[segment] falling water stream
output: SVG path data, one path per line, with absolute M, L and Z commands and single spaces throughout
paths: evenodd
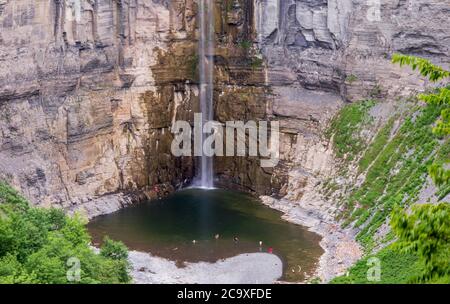
M 290 281 L 301 281 L 314 272 L 318 259 L 323 252 L 319 244 L 320 237 L 304 228 L 282 220 L 280 213 L 265 206 L 249 195 L 233 191 L 214 189 L 213 158 L 202 153 L 199 159 L 199 167 L 192 188 L 183 190 L 160 200 L 151 201 L 121 210 L 112 214 L 99 217 L 90 222 L 88 227 L 96 245 L 100 244 L 105 234 L 123 242 L 131 249 L 149 252 L 155 255 L 179 262 L 198 262 L 203 261 L 212 262 L 237 255 L 255 252 L 273 252 L 283 260 L 283 279 Z M 199 72 L 200 106 L 202 117 L 202 125 L 213 120 L 213 97 L 214 83 L 213 79 L 214 63 L 214 8 L 211 0 L 199 0 Z M 201 138 L 200 144 L 204 145 L 207 133 L 196 134 Z
M 203 125 L 207 122 L 213 120 L 213 94 L 214 46 L 214 15 L 212 1 L 206 0 L 200 0 L 200 9 L 199 13 L 200 21 L 199 50 L 199 64 L 200 86 L 200 107 L 202 115 Z M 203 188 L 213 188 L 213 158 L 202 153 L 200 164 L 200 169 L 197 178 L 197 185 Z M 202 133 L 202 143 L 204 142 L 205 133 Z

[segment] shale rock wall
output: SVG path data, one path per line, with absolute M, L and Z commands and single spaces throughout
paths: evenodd
M 305 194 L 309 204 L 313 201 L 312 194 L 317 193 L 318 185 L 327 177 L 333 174 L 335 165 L 332 148 L 322 135 L 330 119 L 345 102 L 369 99 L 390 102 L 423 90 L 430 84 L 408 68 L 401 68 L 391 63 L 391 55 L 396 52 L 424 57 L 447 68 L 450 64 L 450 41 L 448 20 L 450 9 L 450 0 L 431 1 L 419 0 L 374 1 L 358 0 L 254 0 L 255 26 L 255 41 L 266 62 L 267 83 L 273 94 L 272 115 L 282 124 L 281 164 L 278 169 L 278 177 L 284 180 L 279 196 L 288 195 L 289 200 L 300 201 Z
M 92 206 L 99 197 L 107 194 L 144 192 L 150 197 L 168 192 L 190 180 L 195 173 L 195 160 L 191 158 L 174 158 L 170 152 L 172 122 L 178 119 L 192 121 L 194 112 L 198 112 L 197 3 L 191 0 L 0 0 L 0 177 L 19 189 L 34 203 L 42 205 L 58 205 L 68 209 L 85 204 Z M 281 162 L 273 169 L 260 168 L 257 158 L 215 158 L 215 169 L 220 182 L 261 194 L 283 196 L 289 194 L 295 201 L 333 170 L 333 154 L 322 133 L 329 120 L 345 102 L 368 98 L 388 98 L 424 88 L 425 82 L 418 82 L 415 73 L 391 65 L 389 57 L 394 51 L 427 57 L 439 64 L 448 65 L 449 51 L 448 20 L 449 0 L 380 1 L 379 14 L 374 13 L 374 1 L 352 0 L 227 0 L 214 2 L 215 10 L 216 49 L 214 54 L 216 82 L 214 98 L 216 119 L 223 122 L 230 120 L 279 120 L 281 125 Z
M 183 115 L 182 111 L 175 112 L 174 103 L 183 104 L 188 102 L 184 95 L 196 92 L 181 93 L 158 82 L 151 68 L 159 63 L 160 54 L 167 51 L 173 38 L 172 31 L 182 32 L 174 7 L 178 3 L 165 1 L 65 0 L 1 0 L 0 8 L 0 176 L 24 193 L 32 202 L 42 205 L 58 205 L 67 208 L 88 202 L 102 195 L 123 191 L 152 190 L 153 185 L 162 184 L 160 189 L 171 188 L 192 175 L 190 161 L 174 160 L 166 147 L 171 135 L 169 129 L 173 115 Z M 189 10 L 182 8 L 186 16 Z

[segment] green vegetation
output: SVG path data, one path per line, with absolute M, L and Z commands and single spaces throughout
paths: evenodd
M 434 181 L 437 182 L 439 188 L 437 194 L 438 200 L 442 200 L 445 197 L 450 193 L 450 183 L 448 183 L 448 177 L 445 177 L 445 174 L 448 174 L 449 170 L 444 170 L 442 169 L 444 165 L 449 163 L 450 149 L 450 138 L 447 138 L 440 147 L 436 155 L 435 160 L 433 164 L 429 169 L 431 176 L 435 176 Z M 433 170 L 440 170 L 434 173 Z
M 394 231 L 399 238 L 395 245 L 400 248 L 405 252 L 418 255 L 423 269 L 419 275 L 412 277 L 412 280 L 416 282 L 431 282 L 450 283 L 450 203 L 441 203 L 436 205 L 427 204 L 421 205 L 416 205 L 412 207 L 412 212 L 408 213 L 403 210 L 396 210 L 392 216 L 392 226 Z
M 450 72 L 445 70 L 440 67 L 434 65 L 429 61 L 425 59 L 401 54 L 394 54 L 391 62 L 400 64 L 400 66 L 407 65 L 411 66 L 413 70 L 418 69 L 421 75 L 428 78 L 432 81 L 438 81 L 442 79 L 450 77 Z
M 192 79 L 194 79 L 198 78 L 198 72 L 199 60 L 199 56 L 196 54 L 189 57 L 188 57 L 186 62 L 189 75 Z
M 373 100 L 368 100 L 366 101 L 350 104 L 344 107 L 336 117 L 332 121 L 330 127 L 326 133 L 327 137 L 333 137 L 333 143 L 337 157 L 342 158 L 348 161 L 353 160 L 356 155 L 364 149 L 365 143 L 360 133 L 363 127 L 371 121 L 370 115 L 368 114 L 369 110 L 376 104 Z
M 359 162 L 359 173 L 364 172 L 376 158 L 384 148 L 390 138 L 390 135 L 395 119 L 391 118 L 387 124 L 382 128 L 373 141 L 362 157 Z
M 383 128 L 375 139 L 370 145 L 360 162 L 360 171 L 367 167 L 365 179 L 361 186 L 353 190 L 346 204 L 348 215 L 357 207 L 361 212 L 365 211 L 365 216 L 361 218 L 358 212 L 351 214 L 348 223 L 358 219 L 357 226 L 365 225 L 357 236 L 357 240 L 361 242 L 369 252 L 375 244 L 373 237 L 376 232 L 386 220 L 394 207 L 408 205 L 415 202 L 420 191 L 426 179 L 427 168 L 431 163 L 434 152 L 439 144 L 433 135 L 430 127 L 440 113 L 440 109 L 433 107 L 415 109 L 405 120 L 392 139 L 388 141 L 387 136 L 391 129 L 389 123 Z
M 249 40 L 242 40 L 239 44 L 240 47 L 246 50 L 249 50 L 252 46 L 252 42 Z
M 434 133 L 440 137 L 444 137 L 450 135 L 450 86 L 448 86 L 437 88 L 435 92 L 430 94 L 420 94 L 419 99 L 425 102 L 430 106 L 436 106 L 441 107 L 441 116 L 433 130 Z M 421 75 L 428 78 L 434 82 L 440 81 L 450 77 L 450 71 L 447 71 L 440 67 L 432 64 L 431 62 L 425 59 L 416 57 L 399 54 L 394 54 L 392 61 L 394 63 L 398 63 L 401 65 L 399 66 L 408 65 L 414 70 L 418 69 Z M 444 169 L 443 164 L 435 163 L 429 166 L 429 173 L 436 185 L 441 186 L 449 186 L 450 182 L 450 170 Z M 447 154 L 447 162 L 450 160 Z
M 333 284 L 399 284 L 409 283 L 411 276 L 416 276 L 420 274 L 422 270 L 422 268 L 417 257 L 413 254 L 407 253 L 403 253 L 395 249 L 391 246 L 383 249 L 373 256 L 367 256 L 360 260 L 352 267 L 348 271 L 348 276 L 346 275 L 334 278 L 331 282 Z M 369 280 L 368 275 L 372 266 L 369 262 L 369 259 L 374 257 L 379 259 L 381 273 L 379 281 Z
M 126 283 L 130 281 L 128 273 L 129 266 L 127 258 L 128 254 L 126 248 L 123 244 L 106 239 L 100 254 L 96 254 L 89 245 L 90 237 L 85 227 L 85 223 L 79 216 L 71 217 L 66 216 L 61 210 L 37 208 L 29 206 L 27 201 L 7 185 L 0 181 L 0 283 L 40 283 L 44 284 L 87 283 Z
M 382 93 L 382 89 L 381 86 L 377 84 L 378 85 L 376 85 L 370 90 L 369 95 L 372 98 L 376 98 L 380 97 L 381 93 Z
M 361 131 L 370 126 L 371 118 L 368 110 L 375 104 L 372 100 L 348 105 L 342 109 L 332 122 L 327 134 L 331 136 L 336 156 L 342 159 L 347 167 L 351 161 L 357 161 L 358 173 L 365 175 L 364 181 L 359 185 L 350 189 L 344 201 L 344 212 L 339 216 L 345 219 L 344 226 L 354 223 L 354 227 L 362 227 L 357 237 L 368 252 L 377 244 L 373 238 L 377 231 L 386 220 L 395 206 L 400 205 L 409 205 L 415 202 L 420 191 L 426 179 L 426 174 L 440 145 L 438 139 L 434 135 L 431 127 L 440 114 L 443 106 L 436 105 L 425 107 L 415 104 L 406 115 L 393 115 L 370 142 L 361 135 Z M 326 189 L 333 191 L 333 181 L 328 181 Z M 396 121 L 401 125 L 394 133 L 393 126 Z M 441 158 L 445 159 L 449 156 L 443 156 L 446 150 L 441 153 Z
M 436 205 L 419 205 L 413 207 L 413 212 L 409 214 L 402 210 L 397 210 L 393 213 L 392 220 L 393 231 L 397 237 L 398 241 L 373 255 L 366 256 L 349 269 L 348 274 L 333 279 L 331 283 L 340 284 L 359 284 L 370 283 L 393 284 L 416 283 L 450 283 L 450 267 L 449 263 L 450 249 L 450 206 L 447 202 Z M 369 280 L 368 274 L 372 266 L 368 260 L 375 257 L 379 259 L 381 273 L 379 281 Z
M 251 60 L 250 65 L 253 70 L 256 69 L 261 68 L 263 66 L 264 62 L 264 60 L 258 57 L 255 57 L 251 58 Z
M 450 86 L 445 85 L 426 94 L 419 95 L 406 112 L 395 112 L 379 130 L 373 140 L 364 145 L 364 140 L 360 139 L 361 130 L 368 130 L 367 118 L 364 118 L 364 111 L 357 111 L 358 105 L 345 107 L 332 123 L 333 142 L 337 157 L 341 158 L 348 165 L 350 159 L 357 167 L 357 179 L 362 181 L 355 186 L 349 185 L 341 202 L 342 212 L 339 217 L 345 219 L 344 226 L 352 225 L 360 230 L 356 238 L 365 250 L 366 256 L 350 269 L 348 275 L 334 279 L 332 283 L 375 283 L 367 280 L 367 273 L 371 266 L 367 263 L 370 257 L 377 257 L 381 262 L 382 275 L 380 283 L 450 283 L 450 207 L 449 202 L 415 205 L 429 173 L 438 188 L 435 195 L 439 201 L 445 198 L 450 191 L 450 173 L 444 166 L 450 162 L 450 145 L 448 136 L 450 132 Z M 424 59 L 395 54 L 393 62 L 409 65 L 431 80 L 436 81 L 449 77 L 450 73 Z M 374 248 L 387 243 L 391 245 L 374 254 Z M 391 228 L 383 226 L 390 218 Z M 333 181 L 329 180 L 326 185 L 332 185 Z M 417 101 L 425 101 L 425 106 Z
M 351 74 L 346 77 L 346 81 L 349 83 L 352 83 L 358 80 L 358 77 L 356 75 L 352 74 Z

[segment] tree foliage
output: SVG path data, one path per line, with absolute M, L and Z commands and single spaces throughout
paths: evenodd
M 431 204 L 415 205 L 410 213 L 403 210 L 396 210 L 393 214 L 391 220 L 392 227 L 398 238 L 396 245 L 406 252 L 417 254 L 424 266 L 422 274 L 412 279 L 415 281 L 422 282 L 433 282 L 450 283 L 450 204 L 448 203 L 441 203 L 436 205 Z
M 391 62 L 400 64 L 400 66 L 407 65 L 411 67 L 414 70 L 418 69 L 421 75 L 430 79 L 430 80 L 435 82 L 446 78 L 450 77 L 450 72 L 445 70 L 442 68 L 433 64 L 428 60 L 422 58 L 400 54 L 394 54 Z
M 433 131 L 438 137 L 447 137 L 450 133 L 450 85 L 444 85 L 444 86 L 436 89 L 435 92 L 426 94 L 420 94 L 419 98 L 430 106 L 442 106 L 441 118 L 437 121 Z M 445 70 L 441 67 L 434 65 L 428 60 L 421 58 L 399 54 L 394 54 L 392 60 L 393 63 L 399 63 L 400 66 L 407 65 L 411 67 L 414 70 L 418 69 L 421 75 L 434 82 L 444 81 L 450 77 L 450 71 Z M 448 186 L 450 179 L 450 171 L 446 169 L 440 164 L 432 164 L 429 169 L 429 173 L 436 185 L 441 186 Z M 446 163 L 450 160 L 447 158 Z
M 105 237 L 103 243 L 100 253 L 103 257 L 110 258 L 114 260 L 124 260 L 128 259 L 128 252 L 127 248 L 123 243 L 114 241 L 109 238 L 110 237 Z
M 130 281 L 127 249 L 124 244 L 107 239 L 106 246 L 102 251 L 108 254 L 96 254 L 90 246 L 90 237 L 85 227 L 86 222 L 80 216 L 68 217 L 61 210 L 30 207 L 26 201 L 6 184 L 0 182 L 0 283 L 36 283 L 51 284 L 82 283 L 126 283 Z M 72 258 L 79 262 L 79 278 L 70 281 L 67 271 L 76 270 L 71 267 L 78 265 L 68 263 Z

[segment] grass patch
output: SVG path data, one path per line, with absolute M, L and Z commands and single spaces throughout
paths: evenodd
M 333 279 L 330 283 L 335 284 L 402 284 L 409 283 L 412 278 L 418 276 L 422 272 L 423 268 L 419 261 L 418 257 L 413 254 L 402 253 L 390 247 L 388 247 L 383 249 L 374 256 L 368 256 L 360 260 L 352 267 L 348 270 L 348 276 L 344 275 Z M 373 264 L 368 263 L 369 259 L 374 257 L 380 260 L 380 281 L 368 280 L 368 275 Z
M 353 160 L 365 147 L 364 139 L 359 135 L 364 125 L 368 124 L 372 120 L 368 112 L 376 103 L 372 100 L 368 100 L 360 102 L 346 105 L 332 121 L 327 131 L 325 132 L 326 136 L 333 139 L 334 150 L 337 157 L 349 161 Z
M 359 173 L 363 172 L 368 168 L 384 148 L 389 140 L 390 135 L 395 119 L 391 118 L 386 125 L 382 128 L 368 148 L 359 162 Z
M 356 75 L 352 74 L 351 74 L 346 77 L 346 81 L 351 84 L 352 83 L 358 80 L 358 77 Z
M 433 162 L 434 154 L 439 144 L 432 132 L 431 126 L 440 113 L 440 107 L 415 108 L 408 116 L 392 139 L 389 138 L 393 122 L 393 118 L 382 128 L 368 148 L 359 163 L 359 172 L 366 171 L 366 177 L 361 186 L 353 190 L 348 197 L 345 217 L 349 217 L 348 222 L 356 221 L 356 227 L 364 227 L 356 237 L 369 253 L 375 244 L 373 237 L 379 227 L 384 223 L 395 206 L 408 205 L 416 201 L 419 193 L 426 179 L 428 166 Z

